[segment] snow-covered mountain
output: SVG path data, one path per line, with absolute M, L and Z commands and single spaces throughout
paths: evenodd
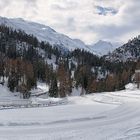
M 39 41 L 43 41 L 47 42 L 52 45 L 54 46 L 54 45 L 64 49 L 64 50 L 68 50 L 71 51 L 77 48 L 82 49 L 83 49 L 92 53 L 96 55 L 102 56 L 108 54 L 108 53 L 113 51 L 116 48 L 120 46 L 117 44 L 113 44 L 109 42 L 100 40 L 96 43 L 92 45 L 87 45 L 82 41 L 79 39 L 72 39 L 69 37 L 63 34 L 57 32 L 53 29 L 48 26 L 39 23 L 23 20 L 25 19 L 19 18 L 10 18 L 0 17 L 0 24 L 3 24 L 16 30 L 23 30 L 25 33 L 34 35 L 34 36 L 38 38 Z
M 98 41 L 98 42 L 92 45 L 89 45 L 89 48 L 93 51 L 102 56 L 105 55 L 106 55 L 110 52 L 112 52 L 118 47 L 119 47 L 120 44 L 118 43 L 113 43 L 113 44 L 109 42 L 101 40 Z
M 44 41 L 50 43 L 52 45 L 56 45 L 63 48 L 70 50 L 70 51 L 75 49 L 78 48 L 86 50 L 92 52 L 85 44 L 85 43 L 80 40 L 76 39 L 72 39 L 67 36 L 63 34 L 61 34 L 57 32 L 48 26 L 33 22 L 22 20 L 24 19 L 18 18 L 10 18 L 0 17 L 0 24 L 3 24 L 14 29 L 19 30 L 23 30 L 25 33 L 34 35 L 36 37 L 41 41 Z

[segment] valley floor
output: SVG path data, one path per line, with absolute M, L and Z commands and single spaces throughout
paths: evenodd
M 104 93 L 94 94 L 81 97 L 67 97 L 67 104 L 63 105 L 53 106 L 49 107 L 31 108 L 14 109 L 0 110 L 0 140 L 136 140 L 140 139 L 140 90 L 126 90 L 118 92 Z

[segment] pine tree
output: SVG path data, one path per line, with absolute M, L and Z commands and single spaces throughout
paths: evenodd
M 58 69 L 58 73 L 59 87 L 59 93 L 60 97 L 66 97 L 66 95 L 70 95 L 72 86 L 71 87 L 72 83 L 71 85 L 71 79 L 69 73 L 70 75 L 69 71 L 67 71 L 65 67 L 64 62 L 61 62 L 59 65 Z
M 80 86 L 81 88 L 81 95 L 83 95 L 87 93 L 88 91 L 87 87 L 88 89 L 88 84 L 91 74 L 91 73 L 90 69 L 86 66 L 80 65 L 82 66 L 78 66 L 77 71 L 75 71 L 75 77 L 76 83 L 76 87 Z
M 51 97 L 56 97 L 54 98 L 58 97 L 58 87 L 57 83 L 56 74 L 53 74 L 53 75 L 50 82 L 49 95 Z

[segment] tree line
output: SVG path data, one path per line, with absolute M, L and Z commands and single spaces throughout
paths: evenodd
M 108 61 L 101 57 L 101 58 L 98 57 L 89 52 L 83 50 L 77 49 L 71 52 L 64 52 L 57 46 L 52 46 L 48 43 L 44 42 L 39 42 L 37 38 L 32 35 L 28 35 L 22 31 L 17 31 L 3 25 L 1 25 L 0 28 L 0 80 L 3 85 L 7 82 L 7 86 L 11 92 L 18 91 L 23 93 L 23 98 L 30 98 L 30 90 L 37 87 L 37 81 L 45 82 L 49 87 L 49 96 L 54 97 L 65 97 L 71 95 L 73 89 L 81 87 L 81 95 L 99 92 L 108 91 L 113 91 L 117 90 L 124 89 L 125 84 L 131 81 L 131 77 L 138 66 L 139 62 L 132 62 L 122 63 L 124 62 L 116 63 L 112 63 Z M 53 60 L 53 63 L 49 63 L 50 60 Z

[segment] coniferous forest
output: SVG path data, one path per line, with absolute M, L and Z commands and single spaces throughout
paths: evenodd
M 37 84 L 37 80 L 46 83 L 49 87 L 49 97 L 65 97 L 71 95 L 73 88 L 81 88 L 81 95 L 85 94 L 96 93 L 106 91 L 114 91 L 124 89 L 124 86 L 131 81 L 131 78 L 134 73 L 135 69 L 140 66 L 140 61 L 112 62 L 108 60 L 103 57 L 99 57 L 89 52 L 83 50 L 77 49 L 73 51 L 63 51 L 62 46 L 52 46 L 46 42 L 40 42 L 37 38 L 32 35 L 28 35 L 24 32 L 19 30 L 18 31 L 8 27 L 1 25 L 0 28 L 0 83 L 4 85 L 7 81 L 7 86 L 11 92 L 17 91 L 23 93 L 23 98 L 30 98 L 30 89 L 36 88 Z

